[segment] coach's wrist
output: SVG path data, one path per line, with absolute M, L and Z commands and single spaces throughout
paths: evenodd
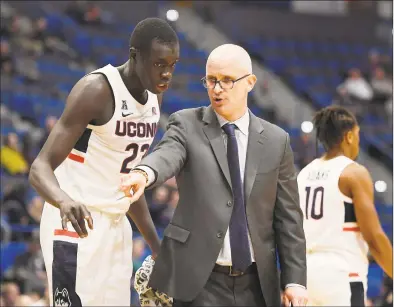
M 148 184 L 149 178 L 147 172 L 141 169 L 137 168 L 135 169 L 133 169 L 132 172 L 135 173 L 142 174 L 140 175 L 144 176 L 146 185 Z
M 148 177 L 148 181 L 146 186 L 148 187 L 156 181 L 156 176 L 154 171 L 149 167 L 145 165 L 140 165 L 136 167 L 133 169 L 138 170 L 136 169 L 144 171 L 147 175 Z

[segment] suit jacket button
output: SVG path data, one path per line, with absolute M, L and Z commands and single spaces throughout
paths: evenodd
M 222 238 L 223 236 L 223 232 L 219 231 L 217 234 L 218 239 L 219 238 Z
M 232 201 L 228 201 L 227 206 L 230 207 L 232 206 Z

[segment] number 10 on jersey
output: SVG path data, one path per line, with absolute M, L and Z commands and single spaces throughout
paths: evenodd
M 305 217 L 307 219 L 311 218 L 317 220 L 321 219 L 323 216 L 323 208 L 324 192 L 324 188 L 322 187 L 310 188 L 312 187 L 307 187 L 305 188 L 306 192 Z M 316 206 L 319 206 L 318 212 L 316 212 Z M 311 196 L 312 193 L 312 198 Z

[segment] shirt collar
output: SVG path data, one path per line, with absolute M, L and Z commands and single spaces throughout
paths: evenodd
M 249 131 L 249 127 L 250 117 L 248 110 L 247 110 L 244 115 L 235 121 L 231 123 L 236 125 L 239 130 L 245 135 L 247 136 Z M 230 123 L 229 121 L 225 119 L 215 111 L 215 113 L 218 119 L 220 125 L 222 128 L 225 124 Z

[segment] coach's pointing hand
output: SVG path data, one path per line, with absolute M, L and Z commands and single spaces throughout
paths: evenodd
M 130 198 L 130 203 L 133 203 L 139 199 L 144 192 L 145 188 L 147 184 L 147 176 L 145 172 L 140 170 L 134 170 L 129 173 L 129 174 L 122 177 L 121 180 L 120 190 L 124 192 L 126 196 Z
M 82 203 L 71 201 L 69 202 L 65 202 L 60 205 L 60 211 L 62 223 L 62 228 L 67 230 L 67 222 L 70 221 L 75 230 L 81 238 L 87 237 L 88 233 L 86 228 L 85 221 L 86 220 L 90 229 L 93 229 L 93 220 L 90 213 Z

